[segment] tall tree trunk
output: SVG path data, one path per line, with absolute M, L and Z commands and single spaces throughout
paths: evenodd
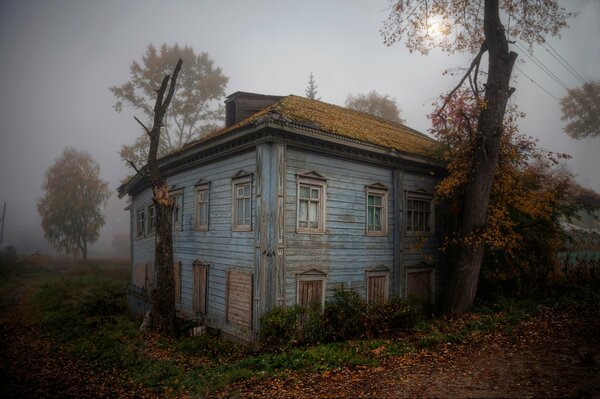
M 87 242 L 85 241 L 83 242 L 82 251 L 82 256 L 83 260 L 86 260 L 87 258 Z
M 150 137 L 150 148 L 148 158 L 148 175 L 153 193 L 153 201 L 156 212 L 155 241 L 155 263 L 157 275 L 156 289 L 152 291 L 153 303 L 153 313 L 152 322 L 154 329 L 164 334 L 172 336 L 179 336 L 176 324 L 174 274 L 172 236 L 172 223 L 173 199 L 169 197 L 167 182 L 162 176 L 158 165 L 157 156 L 161 130 L 164 116 L 174 94 L 177 77 L 183 61 L 179 59 L 172 76 L 165 76 L 160 87 L 157 92 L 157 97 L 154 109 L 154 119 L 152 129 L 148 129 L 145 125 L 138 120 Z M 170 78 L 170 84 L 167 93 L 167 87 Z
M 481 235 L 486 223 L 488 206 L 494 177 L 498 162 L 503 123 L 507 102 L 511 92 L 509 85 L 513 66 L 518 54 L 509 50 L 504 28 L 500 20 L 498 0 L 485 0 L 484 26 L 485 40 L 489 54 L 488 67 L 488 77 L 485 90 L 486 107 L 481 111 L 478 120 L 477 142 L 470 176 L 465 188 L 461 226 L 461 241 L 457 260 L 448 285 L 443 306 L 445 313 L 451 315 L 462 314 L 471 308 L 476 294 L 484 251 L 484 243 Z

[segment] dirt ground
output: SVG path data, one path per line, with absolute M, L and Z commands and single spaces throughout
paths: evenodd
M 299 373 L 287 373 L 275 379 L 251 380 L 236 384 L 223 391 L 215 393 L 212 397 L 271 398 L 410 398 L 433 397 L 453 398 L 530 397 L 547 397 L 600 398 L 600 304 L 584 305 L 545 309 L 537 316 L 519 324 L 510 331 L 485 333 L 473 336 L 463 343 L 441 345 L 432 350 L 423 350 L 404 356 L 387 359 L 379 368 L 360 367 L 313 374 Z M 77 363 L 23 319 L 21 301 L 27 290 L 23 288 L 8 299 L 4 297 L 0 304 L 0 398 L 85 398 L 108 397 L 149 397 L 147 393 L 135 387 L 117 372 L 98 374 L 84 364 Z
M 275 380 L 251 381 L 243 382 L 215 395 L 217 397 L 267 398 L 420 398 L 428 397 L 443 398 L 522 398 L 526 397 L 561 398 L 600 398 L 600 303 L 587 306 L 573 306 L 556 309 L 546 309 L 538 316 L 520 324 L 510 331 L 479 334 L 460 344 L 443 344 L 432 351 L 425 350 L 387 360 L 382 366 L 375 368 L 346 369 L 316 374 L 289 374 Z
M 149 396 L 142 390 L 135 387 L 122 376 L 115 372 L 95 373 L 91 367 L 74 360 L 42 334 L 40 330 L 30 324 L 24 316 L 22 303 L 29 290 L 28 286 L 21 286 L 17 290 L 4 294 L 0 298 L 0 398 L 128 398 Z

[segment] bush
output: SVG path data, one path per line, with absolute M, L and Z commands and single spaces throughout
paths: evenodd
M 336 290 L 333 298 L 326 302 L 323 313 L 318 305 L 308 309 L 303 308 L 298 305 L 286 308 L 275 308 L 261 318 L 260 340 L 264 347 L 270 349 L 307 344 L 334 342 L 362 338 L 373 338 L 392 335 L 403 329 L 411 328 L 417 319 L 417 310 L 400 298 L 393 298 L 389 301 L 370 304 L 355 290 L 343 290 Z
M 265 314 L 260 321 L 260 340 L 263 345 L 269 348 L 281 347 L 285 347 L 291 344 L 295 344 L 299 341 L 300 335 L 301 318 L 306 314 L 306 310 L 297 304 L 290 307 L 277 307 Z
M 334 297 L 326 303 L 324 314 L 324 322 L 330 329 L 331 333 L 329 337 L 331 341 L 336 341 L 364 337 L 367 326 L 366 314 L 368 308 L 366 300 L 362 298 L 357 291 L 341 289 L 335 291 Z

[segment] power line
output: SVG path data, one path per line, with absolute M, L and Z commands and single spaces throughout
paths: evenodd
M 545 88 L 524 72 L 519 68 L 515 66 L 515 69 L 525 76 L 527 78 L 533 83 L 545 92 L 550 96 L 558 101 L 560 101 L 560 99 L 551 93 Z
M 575 77 L 583 84 L 587 83 L 583 78 L 568 61 L 561 56 L 550 44 L 551 43 L 546 42 L 546 43 L 542 45 L 546 50 L 551 55 L 568 71 Z M 550 47 L 551 51 L 547 48 Z
M 541 69 L 558 84 L 564 88 L 565 90 L 569 90 L 568 86 L 546 66 L 545 67 L 544 63 L 531 54 L 529 52 L 519 41 L 515 41 L 515 44 L 523 51 L 526 56 L 530 59 Z

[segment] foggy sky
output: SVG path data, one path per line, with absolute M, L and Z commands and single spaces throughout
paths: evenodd
M 401 43 L 385 47 L 379 32 L 389 12 L 387 0 L 355 1 L 144 1 L 20 0 L 0 2 L 0 87 L 2 91 L 0 98 L 0 203 L 8 201 L 5 241 L 20 243 L 26 236 L 39 249 L 43 249 L 40 219 L 35 208 L 45 172 L 66 146 L 88 151 L 100 164 L 102 177 L 115 189 L 128 171 L 118 156 L 120 145 L 133 142 L 140 131 L 129 108 L 119 115 L 113 110 L 114 98 L 107 88 L 128 81 L 131 60 L 140 60 L 148 43 L 191 45 L 197 53 L 205 50 L 230 79 L 226 92 L 244 91 L 283 95 L 291 94 L 304 95 L 310 72 L 314 73 L 321 101 L 342 105 L 348 93 L 368 92 L 373 89 L 396 98 L 407 125 L 424 132 L 429 128 L 428 114 L 433 100 L 456 83 L 457 77 L 441 76 L 444 69 L 468 65 L 469 55 L 448 56 L 434 51 L 428 57 L 409 53 Z M 539 146 L 555 151 L 570 153 L 574 157 L 568 163 L 583 184 L 600 192 L 600 139 L 572 140 L 563 133 L 558 102 L 516 71 L 516 91 L 512 99 L 528 117 L 520 123 L 521 132 L 539 139 Z M 549 39 L 550 44 L 588 81 L 600 79 L 600 1 L 562 1 L 563 7 L 581 13 L 562 34 L 562 39 Z M 115 233 L 129 228 L 125 201 L 112 200 L 100 243 L 91 248 L 109 249 Z M 559 99 L 566 92 L 521 54 L 517 66 Z M 571 88 L 579 83 L 542 48 L 536 48 L 536 55 Z

